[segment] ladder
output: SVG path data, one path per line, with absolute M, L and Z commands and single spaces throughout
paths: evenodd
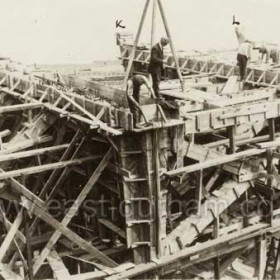
M 264 279 L 276 279 L 276 272 L 278 260 L 280 252 L 280 239 L 278 239 L 274 237 L 272 237 L 271 242 L 269 249 L 264 275 Z

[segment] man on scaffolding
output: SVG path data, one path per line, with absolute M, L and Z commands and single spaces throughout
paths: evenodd
M 126 91 L 127 95 L 128 105 L 132 114 L 133 114 L 133 122 L 134 128 L 140 128 L 142 127 L 138 124 L 139 120 L 139 110 L 143 116 L 146 123 L 146 124 L 150 124 L 149 123 L 144 114 L 139 104 L 140 102 L 140 89 L 143 84 L 146 86 L 149 91 L 151 95 L 151 97 L 155 98 L 156 97 L 154 93 L 153 89 L 149 81 L 146 77 L 142 75 L 137 74 L 130 77 L 130 78 L 127 83 Z

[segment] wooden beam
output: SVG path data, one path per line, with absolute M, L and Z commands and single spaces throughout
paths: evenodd
M 7 231 L 11 230 L 12 224 L 6 217 L 6 216 L 1 207 L 0 208 L 0 220 L 5 226 Z M 20 242 L 26 243 L 26 238 L 22 232 L 18 230 L 16 234 L 16 236 L 22 241 Z
M 152 47 L 155 43 L 155 37 L 156 27 L 156 23 L 157 7 L 157 0 L 153 0 L 152 18 L 151 37 L 151 49 Z
M 0 114 L 13 112 L 27 110 L 41 108 L 43 107 L 43 104 L 37 103 L 28 103 L 24 104 L 20 104 L 8 106 L 1 106 L 0 109 Z
M 116 234 L 120 236 L 121 238 L 126 239 L 126 235 L 125 231 L 120 228 L 108 220 L 104 219 L 100 219 L 98 220 L 100 224 L 101 224 L 112 231 Z
M 52 147 L 49 147 L 38 149 L 14 153 L 9 154 L 5 155 L 0 155 L 0 162 L 15 160 L 27 157 L 35 156 L 44 154 L 58 151 L 64 149 L 66 149 L 69 145 L 70 144 L 65 144 L 63 145 L 56 146 Z
M 280 139 L 278 138 L 277 140 L 265 142 L 263 143 L 259 143 L 254 146 L 258 146 L 257 147 L 262 149 L 267 148 L 275 148 L 279 146 L 280 146 Z
M 212 187 L 215 183 L 222 171 L 222 169 L 221 168 L 217 168 L 214 173 L 208 181 L 205 187 L 206 191 L 209 192 Z
M 39 206 L 41 207 L 45 207 L 45 205 L 44 201 L 37 197 L 36 195 L 23 185 L 13 178 L 9 178 L 8 180 L 12 188 L 14 188 L 16 191 L 22 195 L 27 199 L 35 203 Z M 0 172 L 2 172 L 4 171 L 0 169 Z
M 1 245 L 0 250 L 0 262 L 2 262 L 2 261 L 14 238 L 23 220 L 23 209 L 21 209 L 14 222 L 8 233 L 5 238 Z
M 161 15 L 164 25 L 166 33 L 170 41 L 170 45 L 173 57 L 175 62 L 176 68 L 177 73 L 182 87 L 182 91 L 184 91 L 184 81 L 182 77 L 177 57 L 175 48 L 171 34 L 167 21 L 162 3 L 162 1 L 160 0 L 158 0 L 158 4 Z
M 235 126 L 231 126 L 227 128 L 228 132 L 229 142 L 229 146 L 230 150 L 229 152 L 230 154 L 234 154 L 235 153 L 236 145 L 236 141 L 235 137 L 236 131 L 235 133 L 236 129 Z
M 65 266 L 62 260 L 58 254 L 55 250 L 52 250 L 49 254 L 47 258 L 48 262 L 52 269 L 54 274 L 57 279 L 58 280 L 67 280 L 72 277 L 71 276 L 68 270 Z
M 59 173 L 59 169 L 55 169 L 51 174 L 49 177 L 47 181 L 41 190 L 39 194 L 39 197 L 42 198 L 48 192 L 51 187 L 53 187 L 54 181 Z M 75 134 L 73 138 L 65 151 L 60 159 L 60 161 L 63 161 L 68 159 L 70 154 L 72 153 L 78 140 L 80 134 L 80 130 L 78 130 Z M 74 159 L 72 156 L 71 160 Z
M 241 249 L 236 251 L 231 254 L 230 255 L 227 259 L 221 262 L 220 267 L 220 275 L 223 276 L 225 274 L 228 267 L 229 266 L 240 256 L 240 254 L 244 252 L 247 248 L 243 248 Z
M 32 262 L 33 256 L 31 240 L 31 233 L 29 229 L 30 227 L 30 218 L 28 213 L 26 209 L 22 208 L 24 212 L 24 225 L 26 240 L 26 250 L 27 262 L 27 266 L 28 280 L 32 280 L 34 279 L 33 270 L 33 264 Z
M 86 197 L 92 189 L 104 169 L 113 155 L 113 148 L 110 148 L 106 155 L 105 155 L 100 163 L 77 198 L 63 219 L 61 223 L 62 227 L 66 227 L 75 215 L 79 208 L 82 204 Z M 34 274 L 36 274 L 53 247 L 62 234 L 61 230 L 56 230 L 37 259 L 34 265 Z M 115 266 L 117 264 L 109 258 L 104 255 L 97 250 L 99 259 L 107 265 L 111 266 Z
M 47 164 L 38 166 L 25 168 L 16 170 L 8 171 L 5 172 L 0 174 L 0 180 L 2 180 L 14 177 L 18 177 L 23 175 L 27 175 L 34 174 L 51 170 L 60 168 L 64 168 L 68 166 L 72 166 L 81 164 L 98 159 L 102 158 L 102 156 L 91 156 L 87 157 L 65 161 Z
M 214 275 L 215 279 L 219 280 L 221 278 L 220 269 L 220 261 L 219 256 L 215 258 L 214 259 Z M 214 225 L 213 238 L 215 239 L 219 238 L 220 234 L 219 228 L 220 230 L 220 219 L 219 215 L 217 215 L 214 221 Z M 212 213 L 213 215 L 216 213 Z
M 257 258 L 257 266 L 256 273 L 259 280 L 263 280 L 266 265 L 267 257 L 267 241 L 265 238 L 261 237 L 262 238 L 258 238 L 256 250 Z
M 251 156 L 257 155 L 265 153 L 266 149 L 251 149 L 249 150 L 248 150 L 233 154 L 229 155 L 222 156 L 218 158 L 213 159 L 200 163 L 195 164 L 188 166 L 165 172 L 164 174 L 168 176 L 168 177 L 172 177 L 180 175 L 184 173 L 189 173 L 197 171 L 203 169 L 219 165 Z
M 136 37 L 134 41 L 134 44 L 129 57 L 129 61 L 126 69 L 123 86 L 125 88 L 127 85 L 127 83 L 131 69 L 133 62 L 137 46 L 141 33 L 142 29 L 145 19 L 150 1 L 151 0 L 146 0 L 146 1 L 142 14 L 141 18 L 136 35 Z
M 5 129 L 7 130 L 0 131 L 0 137 L 2 138 L 7 136 L 11 134 L 11 131 L 9 129 Z
M 52 141 L 54 137 L 50 136 L 43 136 L 41 137 L 35 138 L 28 140 L 23 141 L 21 142 L 15 143 L 12 145 L 7 146 L 8 143 L 3 144 L 3 150 L 0 151 L 0 155 L 12 153 L 25 149 L 29 148 L 36 145 L 41 144 Z
M 200 216 L 202 212 L 201 206 L 203 195 L 202 196 L 203 186 L 203 171 L 201 168 L 199 171 L 198 169 L 196 176 L 197 174 L 197 180 L 196 191 L 197 207 L 197 215 Z
M 10 266 L 0 263 L 0 275 L 6 280 L 24 280 L 21 276 L 13 272 L 9 267 Z
M 55 196 L 59 188 L 64 181 L 66 177 L 69 173 L 71 167 L 66 167 L 61 174 L 54 185 L 51 184 L 52 178 L 50 177 L 48 181 L 50 183 L 49 186 L 49 187 L 52 187 L 52 189 L 49 195 L 49 199 Z M 75 158 L 79 152 L 81 148 L 86 140 L 86 137 L 82 139 L 82 140 L 77 147 L 71 157 L 71 160 L 75 159 Z M 45 190 L 48 186 L 44 186 L 44 188 Z M 42 192 L 39 194 L 42 195 L 43 193 L 43 189 Z M 66 151 L 65 154 L 66 156 Z
M 160 149 L 159 145 L 160 141 L 159 136 L 159 130 L 154 128 L 152 136 L 153 149 L 153 153 L 154 175 L 155 192 L 156 200 L 155 198 L 156 210 L 155 209 L 156 216 L 156 228 L 157 226 L 156 233 L 157 233 L 156 238 L 156 242 L 157 247 L 156 249 L 158 258 L 161 258 L 162 254 L 162 231 L 166 232 L 164 231 L 166 230 L 162 228 L 161 220 L 162 208 L 162 201 L 161 186 L 159 170 L 160 166 L 159 158 L 160 156 Z

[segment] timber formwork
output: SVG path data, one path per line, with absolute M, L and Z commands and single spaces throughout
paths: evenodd
M 151 124 L 140 129 L 133 129 L 132 116 L 127 108 L 125 91 L 110 85 L 75 76 L 65 76 L 66 85 L 46 84 L 32 75 L 26 76 L 5 71 L 0 71 L 1 113 L 0 126 L 0 164 L 1 194 L 0 217 L 1 223 L 0 274 L 3 279 L 75 279 L 192 278 L 196 276 L 218 278 L 227 273 L 242 276 L 242 271 L 234 271 L 236 260 L 254 268 L 252 275 L 262 279 L 266 270 L 266 256 L 271 239 L 278 236 L 280 232 L 279 192 L 280 188 L 279 161 L 279 129 L 280 101 L 276 87 L 279 75 L 277 71 L 250 68 L 247 79 L 248 89 L 240 91 L 234 82 L 235 66 L 189 58 L 179 63 L 188 73 L 187 88 L 183 94 L 175 82 L 162 83 L 162 93 L 167 101 L 157 104 L 146 95 L 141 98 L 142 109 Z M 149 53 L 138 49 L 134 63 L 134 71 L 145 71 Z M 205 74 L 218 79 L 229 79 L 227 83 L 213 83 L 209 80 L 205 83 Z M 132 47 L 121 45 L 123 61 Z M 171 58 L 167 58 L 170 68 L 174 67 Z M 277 262 L 273 274 L 277 273 Z

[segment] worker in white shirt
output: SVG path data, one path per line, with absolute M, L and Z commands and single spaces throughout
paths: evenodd
M 244 40 L 246 41 L 240 44 L 238 49 L 237 60 L 239 68 L 240 76 L 240 81 L 243 82 L 246 76 L 247 64 L 248 60 L 250 60 L 251 56 L 251 51 L 252 45 L 250 41 L 248 40 Z

